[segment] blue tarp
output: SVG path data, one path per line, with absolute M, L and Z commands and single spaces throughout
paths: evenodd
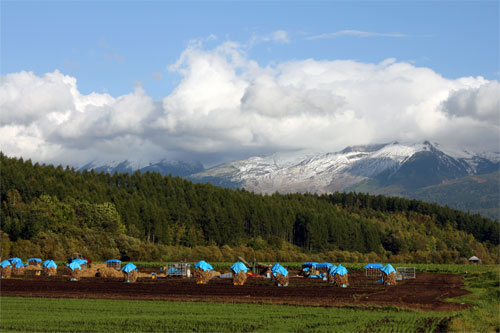
M 332 266 L 334 266 L 330 263 L 326 263 L 327 262 L 323 263 L 318 263 L 316 266 L 316 268 L 327 268 L 327 269 Z
M 372 263 L 368 264 L 363 268 L 368 269 L 382 269 L 383 267 L 383 265 L 378 263 Z
M 305 267 L 310 268 L 314 266 L 314 267 L 319 263 L 315 262 L 306 262 L 302 264 L 302 267 L 305 268 Z
M 20 261 L 21 263 L 22 261 L 21 259 L 17 257 L 12 257 L 14 258 L 9 258 L 8 260 L 13 266 L 16 262 Z
M 237 274 L 241 271 L 244 271 L 246 273 L 248 270 L 247 266 L 241 262 L 236 262 L 231 266 L 231 270 L 236 274 Z
M 278 263 L 276 263 L 272 266 L 271 270 L 275 278 L 277 275 L 277 273 L 279 273 L 283 275 L 283 276 L 287 276 L 288 275 L 288 271 L 282 266 Z
M 125 265 L 122 269 L 123 272 L 127 273 L 127 274 L 136 269 L 137 269 L 136 265 L 133 264 L 133 263 L 129 263 Z
M 23 263 L 21 261 L 17 261 L 14 265 L 15 268 L 20 269 L 18 268 L 23 268 L 25 267 Z
M 67 264 L 67 267 L 74 271 L 76 269 L 80 269 L 81 271 L 81 267 L 80 264 L 76 261 L 71 262 L 68 266 Z
M 4 260 L 0 263 L 0 267 L 3 268 L 10 266 L 11 266 L 11 264 L 8 260 Z
M 333 276 L 335 271 L 337 268 L 337 266 L 335 265 L 333 265 L 329 268 L 328 273 Z
M 394 268 L 391 264 L 387 264 L 386 266 L 381 269 L 382 272 L 388 275 L 393 272 L 396 274 L 396 270 Z
M 316 275 L 309 275 L 308 278 L 321 278 L 321 279 L 325 277 L 325 274 L 318 274 Z
M 42 262 L 42 259 L 38 258 L 30 258 L 26 261 L 30 262 L 28 261 Z
M 72 263 L 76 263 L 80 265 L 83 265 L 88 263 L 88 261 L 84 259 L 74 259 L 73 258 Z
M 168 268 L 167 274 L 180 275 L 182 274 L 182 271 L 172 266 Z
M 116 259 L 111 259 L 109 260 L 108 260 L 104 263 L 121 263 L 121 261 Z
M 45 260 L 42 264 L 42 266 L 46 267 L 46 265 L 52 260 Z
M 212 270 L 213 270 L 213 267 L 209 264 L 203 260 L 194 265 L 195 270 L 196 269 L 199 268 L 203 270 L 203 271 Z
M 339 264 L 336 269 L 335 269 L 333 273 L 335 273 L 332 275 L 339 274 L 341 276 L 343 276 L 348 273 L 347 269 L 343 266 L 340 264 Z
M 49 268 L 53 267 L 57 269 L 57 264 L 52 260 L 46 260 L 48 261 L 44 262 L 44 267 Z

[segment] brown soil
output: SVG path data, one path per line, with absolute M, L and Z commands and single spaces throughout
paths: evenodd
M 373 278 L 367 278 L 362 271 L 349 271 L 349 288 L 338 288 L 320 279 L 290 277 L 289 287 L 275 287 L 270 279 L 249 277 L 244 286 L 235 287 L 230 279 L 215 278 L 207 285 L 196 284 L 196 279 L 178 278 L 163 278 L 154 280 L 150 278 L 140 277 L 134 284 L 124 283 L 122 278 L 83 278 L 77 283 L 68 281 L 68 276 L 59 270 L 56 276 L 42 276 L 35 279 L 2 279 L 0 285 L 0 296 L 9 296 L 72 298 L 88 298 L 177 301 L 193 301 L 298 305 L 336 307 L 349 306 L 394 306 L 432 311 L 447 311 L 463 309 L 467 305 L 444 302 L 445 298 L 457 297 L 469 293 L 463 289 L 462 276 L 458 275 L 429 273 L 418 273 L 416 279 L 400 281 L 396 286 L 384 286 Z

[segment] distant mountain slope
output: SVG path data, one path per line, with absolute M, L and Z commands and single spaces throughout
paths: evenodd
M 164 159 L 154 163 L 139 161 L 131 161 L 127 160 L 118 162 L 114 161 L 108 162 L 102 162 L 95 161 L 88 163 L 80 168 L 80 170 L 88 170 L 93 169 L 97 172 L 103 171 L 112 174 L 116 172 L 121 173 L 132 173 L 138 170 L 142 173 L 148 172 L 157 172 L 163 175 L 170 174 L 174 176 L 186 177 L 186 176 L 203 171 L 204 169 L 203 165 L 199 162 L 188 162 L 172 160 L 170 162 Z
M 401 144 L 397 142 L 386 144 L 349 147 L 337 153 L 320 153 L 308 151 L 302 151 L 287 153 L 276 153 L 271 155 L 252 157 L 248 159 L 226 163 L 190 176 L 189 179 L 200 182 L 206 182 L 229 187 L 240 187 L 259 193 L 291 193 L 295 192 L 330 193 L 337 191 L 354 191 L 392 195 L 401 195 L 411 198 L 420 198 L 446 204 L 444 195 L 436 194 L 432 195 L 433 191 L 441 189 L 433 186 L 469 176 L 494 172 L 498 172 L 500 156 L 498 152 L 490 152 L 477 154 L 466 151 L 450 151 L 427 141 L 422 143 L 410 144 Z M 476 200 L 478 195 L 467 196 L 465 188 L 462 196 L 456 198 L 452 206 L 462 209 L 468 206 L 467 202 Z M 498 211 L 498 201 L 486 200 L 485 207 L 481 208 L 483 215 L 487 210 Z M 498 195 L 498 178 L 491 180 L 492 185 L 485 194 L 487 198 L 495 195 L 494 190 L 496 184 L 496 195 Z M 487 216 L 499 218 L 488 213 Z
M 412 193 L 413 198 L 429 202 L 434 202 L 449 206 L 449 207 L 472 213 L 477 213 L 498 221 L 500 216 L 500 210 L 498 204 L 500 202 L 499 185 L 499 172 L 493 172 L 491 173 L 465 177 L 446 182 L 438 185 L 434 185 L 422 188 Z

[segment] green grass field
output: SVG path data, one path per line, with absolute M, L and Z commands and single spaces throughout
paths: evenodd
M 499 315 L 500 311 L 500 276 L 498 266 L 430 265 L 415 265 L 418 271 L 444 272 L 464 274 L 465 287 L 473 293 L 449 301 L 470 304 L 470 309 L 458 312 L 425 312 L 392 308 L 332 308 L 265 305 L 176 302 L 71 299 L 0 297 L 0 331 L 28 331 L 82 332 L 125 331 L 129 332 L 144 331 L 234 331 L 238 332 L 249 331 L 325 331 L 348 332 L 354 331 L 383 332 L 447 331 L 468 332 L 474 331 L 487 332 L 498 332 L 500 325 Z M 362 267 L 362 264 L 347 265 L 351 269 Z
M 405 311 L 391 308 L 374 308 L 370 310 L 262 305 L 208 303 L 106 300 L 76 299 L 19 298 L 5 297 L 1 299 L 1 317 L 2 331 L 45 331 L 67 332 L 120 331 L 134 332 L 141 331 L 203 331 L 229 331 L 233 332 L 254 331 L 361 331 L 426 331 L 430 332 L 443 327 L 448 321 L 445 313 Z

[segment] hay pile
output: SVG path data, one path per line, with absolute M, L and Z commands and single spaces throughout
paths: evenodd
M 138 273 L 135 269 L 128 273 L 128 274 L 124 272 L 122 273 L 124 278 L 126 282 L 136 282 L 136 281 L 138 277 Z
M 41 262 L 33 261 L 29 261 L 28 264 L 29 266 L 33 266 L 37 268 L 38 269 L 42 268 L 41 267 Z
M 82 270 L 82 274 L 81 277 L 90 278 L 96 277 L 109 278 L 119 278 L 123 277 L 123 275 L 121 271 L 117 271 L 116 269 L 108 267 L 107 266 L 106 264 L 92 264 L 90 268 Z
M 328 281 L 336 286 L 341 287 L 345 287 L 349 285 L 348 278 L 348 274 L 346 274 L 342 276 L 338 274 L 336 274 L 332 277 L 331 275 L 328 275 Z
M 13 268 L 12 269 L 12 275 L 19 276 L 25 275 L 24 274 L 24 267 L 17 268 L 15 267 Z
M 287 275 L 285 276 L 280 273 L 277 273 L 275 279 L 277 284 L 279 284 L 283 286 L 287 286 L 289 282 L 289 275 Z
M 214 277 L 216 272 L 215 272 L 212 270 L 207 270 L 205 271 L 199 268 L 196 268 L 194 272 L 194 275 L 198 284 L 205 284 L 213 277 Z M 219 276 L 220 276 L 220 273 L 217 272 Z
M 27 271 L 39 271 L 40 269 L 41 268 L 35 265 L 29 265 L 25 267 L 24 270 Z
M 396 274 L 393 272 L 392 272 L 389 274 L 388 275 L 383 272 L 382 273 L 382 277 L 384 286 L 385 285 L 396 285 L 397 283 Z
M 11 266 L 7 266 L 3 268 L 0 267 L 0 276 L 3 278 L 10 278 L 11 276 L 12 271 Z
M 237 274 L 233 274 L 233 283 L 235 286 L 238 285 L 243 286 L 247 279 L 247 274 L 242 270 L 243 271 L 239 271 Z
M 151 279 L 152 277 L 152 273 L 147 273 L 137 272 L 136 270 L 137 277 L 140 278 L 147 278 Z
M 52 267 L 48 268 L 44 267 L 43 272 L 48 276 L 55 276 L 57 273 L 57 269 L 54 267 Z
M 70 278 L 73 281 L 79 281 L 81 279 L 82 275 L 82 270 L 77 268 L 78 269 L 72 270 L 69 268 L 67 268 Z

